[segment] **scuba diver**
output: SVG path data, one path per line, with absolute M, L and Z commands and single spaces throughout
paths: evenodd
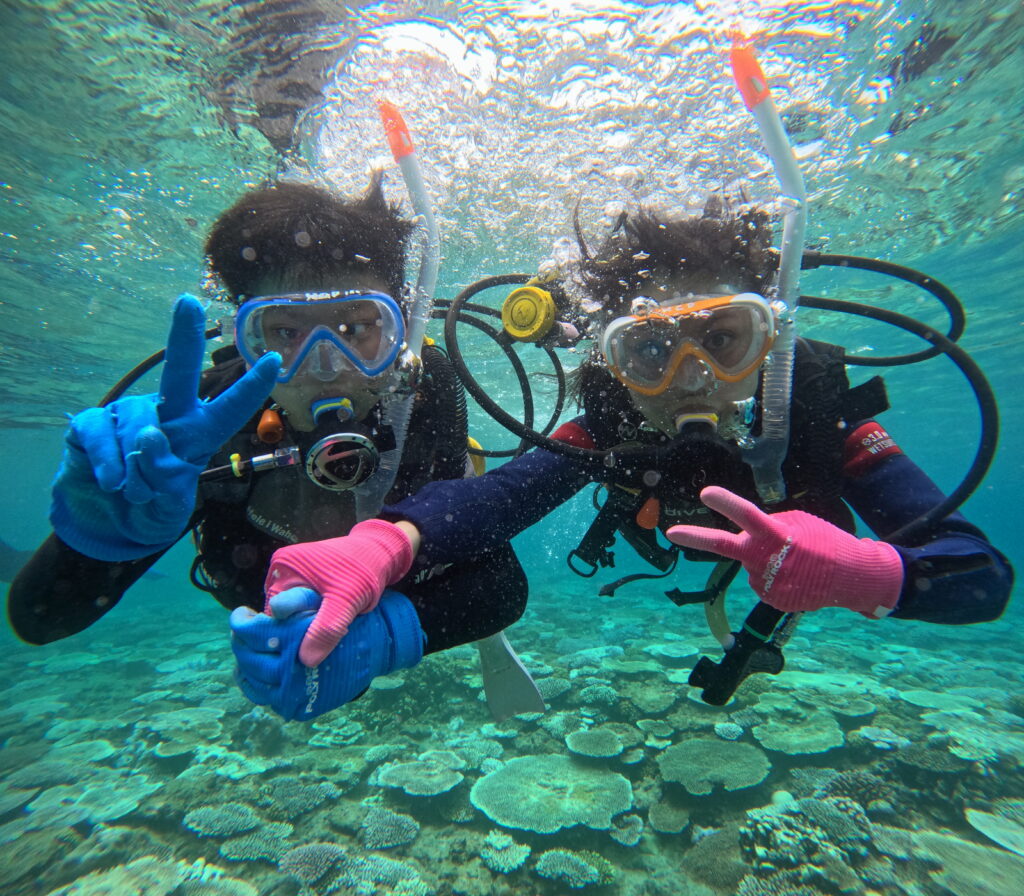
M 560 283 L 558 296 L 577 295 L 573 327 L 594 341 L 592 353 L 575 373 L 574 389 L 583 413 L 548 436 L 520 423 L 487 398 L 465 369 L 452 334 L 469 289 L 451 302 L 445 332 L 448 351 L 469 392 L 496 419 L 535 447 L 478 478 L 434 482 L 380 512 L 380 526 L 393 526 L 392 553 L 370 558 L 340 538 L 325 549 L 318 568 L 295 569 L 288 585 L 306 585 L 324 596 L 320 614 L 369 598 L 394 556 L 423 570 L 463 562 L 506 543 L 594 481 L 609 490 L 590 534 L 570 556 L 596 567 L 608 563 L 607 546 L 618 531 L 666 576 L 679 556 L 716 563 L 702 592 L 667 592 L 679 604 L 702 602 L 725 655 L 718 665 L 703 656 L 689 677 L 706 703 L 724 705 L 747 675 L 782 671 L 782 648 L 802 612 L 842 606 L 873 620 L 888 616 L 946 624 L 992 621 L 1004 611 L 1014 582 L 1009 561 L 956 508 L 978 482 L 994 452 L 997 417 L 990 392 L 982 402 L 983 442 L 971 473 L 954 493 L 946 497 L 874 418 L 889 406 L 880 377 L 851 388 L 843 349 L 796 336 L 795 317 L 801 266 L 864 261 L 842 255 L 837 263 L 803 253 L 807 201 L 796 163 L 756 60 L 742 48 L 733 54 L 734 73 L 748 107 L 754 113 L 786 197 L 781 251 L 772 250 L 770 216 L 753 207 L 734 214 L 715 196 L 698 216 L 679 217 L 644 209 L 620 219 L 600 249 L 592 253 L 576 224 L 580 256 L 574 291 Z M 234 646 L 242 683 L 293 676 L 307 641 L 329 650 L 308 604 L 258 623 L 233 617 Z M 713 612 L 741 567 L 761 601 L 734 633 Z M 527 319 L 568 317 L 533 280 L 509 314 L 524 331 Z M 955 343 L 962 320 L 947 339 L 925 327 L 913 330 L 938 348 L 895 359 L 904 364 L 945 352 L 977 381 Z M 874 531 L 876 539 L 856 537 L 854 511 Z M 919 274 L 914 282 L 940 294 L 932 280 Z M 297 646 L 278 652 L 267 646 L 285 641 Z M 658 544 L 659 529 L 671 545 Z
M 527 594 L 526 578 L 510 546 L 502 543 L 461 563 L 410 572 L 411 556 L 390 525 L 374 519 L 383 498 L 399 501 L 432 479 L 470 476 L 465 396 L 445 354 L 430 343 L 413 352 L 409 332 L 416 306 L 403 298 L 406 245 L 415 225 L 385 200 L 378 172 L 363 197 L 349 201 L 309 184 L 282 182 L 246 193 L 216 220 L 204 246 L 212 274 L 235 307 L 234 342 L 213 352 L 213 366 L 200 374 L 205 342 L 203 308 L 191 295 L 177 300 L 158 395 L 119 397 L 72 418 L 63 462 L 53 486 L 52 534 L 17 575 L 8 595 L 8 615 L 14 631 L 29 643 L 44 644 L 79 632 L 110 611 L 125 593 L 183 533 L 192 531 L 197 549 L 191 581 L 238 614 L 279 613 L 267 577 L 277 548 L 344 535 L 364 558 L 384 558 L 373 601 L 331 620 L 332 635 L 347 631 L 353 654 L 345 659 L 345 692 L 352 698 L 366 689 L 369 674 L 412 666 L 426 653 L 478 640 L 488 702 L 497 717 L 542 708 L 544 703 L 501 632 L 522 614 Z M 303 676 L 290 715 L 316 701 Z M 327 651 L 313 649 L 305 655 L 312 678 Z M 395 404 L 409 404 L 405 430 Z M 286 581 L 280 563 L 270 571 L 275 582 Z M 314 596 L 304 591 L 281 599 L 309 601 Z

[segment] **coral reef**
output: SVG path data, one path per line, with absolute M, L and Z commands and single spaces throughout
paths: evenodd
M 380 767 L 373 778 L 374 782 L 382 786 L 399 788 L 409 795 L 428 797 L 435 796 L 449 791 L 463 780 L 462 774 L 439 763 L 430 761 L 415 760 L 408 762 L 396 762 Z
M 471 789 L 472 804 L 491 819 L 502 826 L 552 834 L 561 828 L 582 825 L 598 829 L 610 829 L 613 816 L 631 809 L 634 802 L 630 782 L 620 775 L 609 771 L 580 765 L 567 757 L 551 754 L 514 758 L 500 768 L 479 779 Z
M 755 786 L 764 780 L 772 765 L 762 751 L 752 745 L 709 738 L 694 738 L 666 749 L 657 760 L 664 781 L 681 783 L 691 794 L 702 795 L 711 793 L 714 786 L 720 784 L 727 790 L 736 790 Z
M 89 675 L 70 676 L 57 652 L 29 667 L 27 647 L 0 654 L 0 675 L 31 682 L 33 697 L 0 707 L 5 736 L 0 758 L 0 890 L 7 896 L 121 896 L 343 896 L 514 896 L 593 892 L 616 896 L 860 896 L 987 896 L 1017 892 L 1024 813 L 1024 779 L 1013 736 L 1021 723 L 1004 685 L 1017 653 L 1003 651 L 998 663 L 979 655 L 970 671 L 924 638 L 915 646 L 883 644 L 838 616 L 827 628 L 808 616 L 788 648 L 785 673 L 746 681 L 726 708 L 695 701 L 685 685 L 690 646 L 714 649 L 703 632 L 672 614 L 672 637 L 652 636 L 649 604 L 617 599 L 607 627 L 593 626 L 592 603 L 563 595 L 547 604 L 541 587 L 513 643 L 529 640 L 531 669 L 538 669 L 552 709 L 495 724 L 479 694 L 478 657 L 470 647 L 428 658 L 394 689 L 373 689 L 348 707 L 310 723 L 285 723 L 246 702 L 234 688 L 222 638 L 138 619 L 131 645 L 109 633 L 101 661 L 81 664 Z
M 359 839 L 367 849 L 385 849 L 410 843 L 415 839 L 420 830 L 420 824 L 413 818 L 378 805 L 370 808 L 363 821 L 359 834 Z
M 251 806 L 241 803 L 228 803 L 201 807 L 188 812 L 184 817 L 183 824 L 202 837 L 220 837 L 236 835 L 251 830 L 261 824 L 261 819 Z
M 500 874 L 507 874 L 522 867 L 531 853 L 531 849 L 528 845 L 519 844 L 509 835 L 499 831 L 491 831 L 486 838 L 480 852 L 481 859 L 488 868 Z
M 589 886 L 607 884 L 613 876 L 609 867 L 599 856 L 560 849 L 545 851 L 539 856 L 535 865 L 535 872 L 542 877 L 561 881 L 573 889 L 581 889 Z
M 580 729 L 569 734 L 565 739 L 566 744 L 571 752 L 582 756 L 600 758 L 607 758 L 619 755 L 623 752 L 623 743 L 615 731 L 606 726 L 599 726 L 592 728 Z

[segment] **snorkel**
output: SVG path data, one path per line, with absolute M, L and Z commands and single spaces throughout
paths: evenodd
M 781 306 L 777 314 L 779 332 L 765 368 L 762 395 L 762 432 L 750 447 L 743 447 L 743 456 L 753 473 L 758 494 L 766 504 L 776 503 L 784 498 L 786 493 L 781 467 L 789 445 L 790 408 L 796 329 L 795 313 L 799 302 L 799 282 L 807 217 L 806 193 L 800 170 L 763 73 L 751 48 L 737 44 L 731 49 L 730 58 L 734 79 L 748 109 L 754 116 L 788 208 L 784 213 L 783 232 L 776 297 Z
M 418 276 L 410 310 L 404 357 L 398 364 L 418 364 L 427 323 L 430 318 L 439 265 L 439 232 L 427 194 L 414 147 L 408 129 L 398 108 L 387 101 L 380 101 L 379 109 L 384 129 L 393 157 L 400 168 L 416 215 L 422 219 L 424 226 L 423 246 Z M 376 516 L 394 482 L 401 459 L 415 395 L 410 391 L 402 396 L 396 395 L 386 404 L 385 421 L 394 431 L 395 448 L 381 453 L 379 467 L 355 492 L 357 518 L 363 520 Z M 397 392 L 400 385 L 393 383 L 392 390 Z

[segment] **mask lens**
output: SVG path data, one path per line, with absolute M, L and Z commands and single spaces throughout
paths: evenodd
M 679 323 L 680 340 L 689 340 L 702 351 L 723 372 L 734 373 L 749 359 L 752 344 L 757 336 L 764 336 L 749 306 L 727 306 L 713 311 L 697 314 L 690 318 L 682 318 Z
M 279 381 L 286 382 L 302 369 L 320 378 L 336 375 L 347 367 L 370 377 L 383 373 L 396 358 L 404 339 L 404 326 L 399 308 L 393 300 L 382 294 L 364 294 L 334 298 L 310 298 L 304 295 L 269 297 L 255 300 L 242 306 L 236 319 L 236 342 L 242 355 L 251 363 L 267 352 L 274 351 L 282 355 L 282 368 Z
M 615 343 L 615 354 L 621 361 L 621 366 L 632 376 L 645 383 L 656 383 L 667 375 L 677 344 L 677 335 L 668 321 L 652 319 L 638 322 L 624 331 Z
M 704 362 L 717 378 L 729 381 L 741 379 L 754 371 L 770 350 L 773 334 L 772 311 L 761 297 L 750 294 L 654 309 L 649 315 L 634 315 L 613 321 L 606 329 L 603 346 L 606 359 L 616 374 L 626 385 L 651 394 L 665 390 L 688 354 Z

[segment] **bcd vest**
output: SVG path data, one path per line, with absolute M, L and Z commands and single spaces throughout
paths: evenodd
M 613 505 L 605 515 L 604 528 L 591 542 L 608 544 L 608 528 L 617 517 L 617 528 L 644 557 L 661 568 L 667 568 L 666 549 L 659 547 L 652 531 L 642 529 L 635 521 L 636 514 L 652 497 L 658 501 L 658 527 L 664 530 L 675 524 L 693 524 L 735 530 L 734 524 L 703 506 L 698 495 L 708 485 L 721 485 L 762 507 L 751 471 L 736 445 L 717 438 L 699 438 L 685 442 L 643 429 L 643 419 L 630 400 L 627 389 L 609 374 L 591 381 L 582 396 L 588 426 L 598 449 L 608 450 L 627 442 L 650 446 L 655 452 L 657 470 L 641 463 L 633 469 L 617 469 L 608 477 Z M 807 511 L 851 532 L 856 528 L 852 513 L 841 499 L 843 449 L 846 436 L 856 422 L 876 416 L 889 406 L 880 376 L 851 389 L 846 372 L 843 347 L 799 338 L 796 346 L 791 404 L 789 446 L 782 468 L 786 486 L 787 499 L 771 506 L 771 512 L 796 509 Z M 690 559 L 715 559 L 711 555 L 684 551 Z M 760 401 L 752 432 L 756 436 L 760 431 Z

